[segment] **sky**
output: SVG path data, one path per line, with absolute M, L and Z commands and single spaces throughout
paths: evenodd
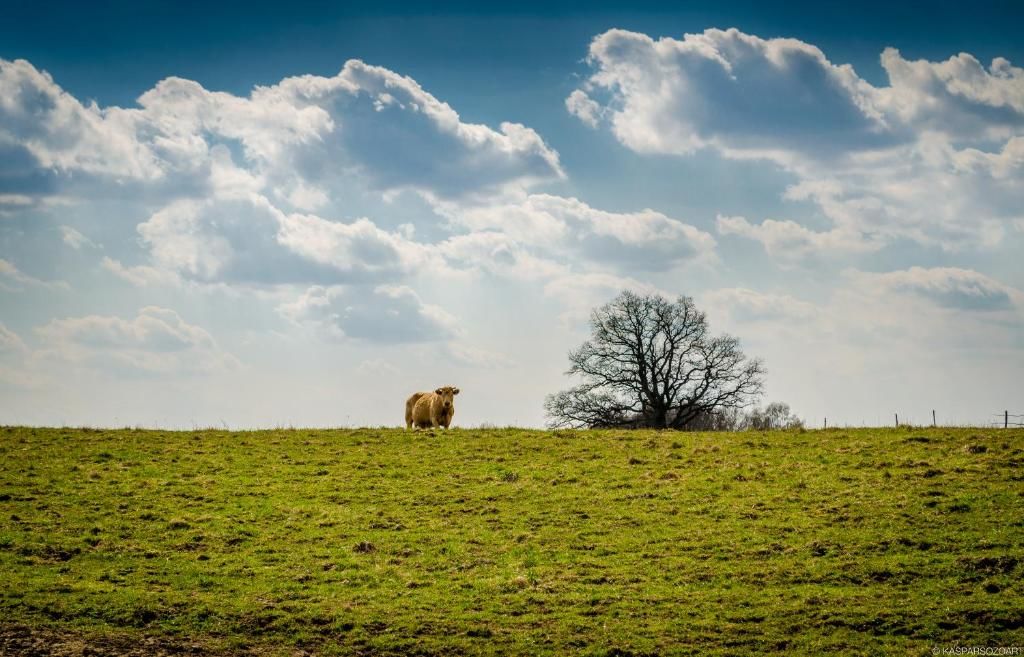
M 990 423 L 1004 410 L 1024 414 L 1024 48 L 1021 3 L 663 3 L 374 3 L 372 8 L 336 3 L 51 3 L 7 2 L 0 28 L 0 424 L 177 427 L 399 426 L 408 394 L 445 385 L 459 386 L 455 426 L 543 426 L 543 397 L 569 386 L 567 353 L 588 337 L 588 312 L 625 289 L 694 299 L 716 333 L 731 333 L 768 369 L 764 402 L 785 401 L 809 426 L 909 422 Z

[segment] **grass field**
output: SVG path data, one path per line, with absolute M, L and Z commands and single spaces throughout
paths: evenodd
M 461 430 L 411 433 L 399 430 L 161 431 L 0 428 L 0 638 L 7 654 L 167 653 L 460 654 L 728 655 L 762 653 L 932 654 L 932 646 L 1024 646 L 1024 430 L 900 429 L 717 434 L 593 431 Z

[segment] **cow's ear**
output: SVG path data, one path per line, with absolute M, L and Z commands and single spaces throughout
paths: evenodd
M 435 390 L 435 393 L 439 395 L 443 394 L 443 389 L 441 388 L 439 388 Z
M 460 391 L 458 388 L 454 388 L 453 390 L 453 394 L 456 395 L 458 395 Z

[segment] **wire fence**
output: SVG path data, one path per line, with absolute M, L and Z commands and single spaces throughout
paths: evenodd
M 991 426 L 1007 428 L 1014 427 L 1024 427 L 1024 414 L 1011 414 L 1007 411 L 1005 411 L 1001 415 L 996 413 L 996 417 L 1002 417 L 1002 422 L 992 422 Z
M 943 426 L 950 427 L 954 426 L 961 427 L 975 426 L 980 427 L 1005 428 L 1017 428 L 1024 427 L 1024 414 L 1017 414 L 1011 413 L 1007 410 L 991 415 L 999 420 L 988 420 L 979 424 L 956 422 L 938 422 L 936 411 L 931 410 L 931 422 L 921 423 L 907 420 L 905 415 L 901 422 L 899 413 L 894 413 L 891 419 L 895 427 L 906 426 L 930 426 L 934 427 Z M 830 427 L 829 421 L 826 416 L 822 425 L 826 429 Z M 833 422 L 832 427 L 849 426 Z

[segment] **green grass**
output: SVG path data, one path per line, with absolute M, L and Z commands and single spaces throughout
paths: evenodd
M 209 652 L 352 654 L 701 654 L 789 653 L 930 654 L 932 645 L 1024 646 L 1024 431 L 973 429 L 843 430 L 718 434 L 594 431 L 461 430 L 416 433 L 397 430 L 161 431 L 0 428 L 0 622 L 89 637 L 192 642 Z

